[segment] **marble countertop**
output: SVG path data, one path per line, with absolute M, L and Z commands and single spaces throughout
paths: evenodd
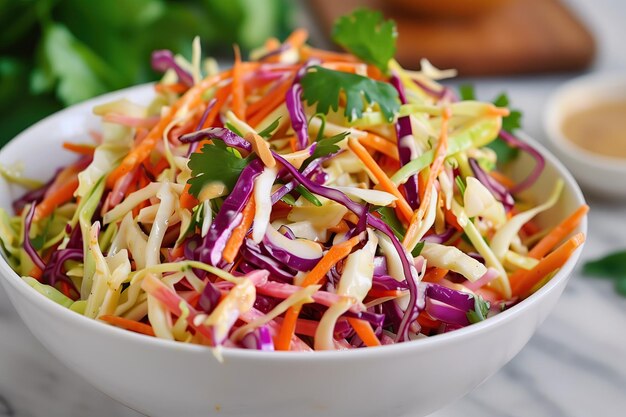
M 626 299 L 615 294 L 609 282 L 581 277 L 578 268 L 555 309 L 521 353 L 494 376 L 470 394 L 456 403 L 435 413 L 430 417 L 552 417 L 623 416 L 626 408 Z M 134 417 L 141 416 L 94 389 L 49 354 L 29 332 L 0 287 L 0 416 L 35 417 Z M 592 72 L 626 72 L 626 49 L 623 44 L 625 38 L 626 4 L 623 0 L 568 0 L 571 5 L 593 30 L 598 41 L 598 56 Z M 558 85 L 577 74 L 470 80 L 462 81 L 475 83 L 479 97 L 490 98 L 506 89 L 515 106 L 523 110 L 525 131 L 540 141 L 544 139 L 541 118 L 543 106 L 548 96 Z M 626 248 L 626 203 L 612 203 L 587 195 L 591 207 L 588 242 L 581 262 L 599 256 L 618 247 Z

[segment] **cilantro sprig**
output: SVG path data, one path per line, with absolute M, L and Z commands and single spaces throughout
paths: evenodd
M 497 138 L 486 146 L 490 148 L 496 153 L 497 157 L 498 163 L 505 164 L 516 158 L 519 152 L 519 150 L 510 146 L 500 138 Z M 502 118 L 502 129 L 511 133 L 515 130 L 521 128 L 521 122 L 522 112 L 516 109 L 511 109 L 509 115 Z M 471 85 L 462 85 L 458 87 L 461 100 L 476 100 L 475 88 Z M 510 103 L 509 99 L 506 93 L 502 93 L 493 100 L 493 104 L 499 107 L 509 107 Z
M 332 39 L 344 48 L 367 63 L 371 63 L 385 73 L 388 69 L 388 64 L 395 54 L 397 34 L 396 23 L 392 20 L 384 20 L 381 12 L 365 9 L 358 9 L 351 14 L 337 18 L 332 31 Z
M 222 142 L 216 139 L 213 144 L 208 144 L 204 145 L 200 152 L 191 154 L 188 165 L 191 170 L 192 176 L 188 181 L 190 185 L 189 193 L 198 198 L 204 187 L 214 182 L 222 182 L 230 190 L 232 190 L 243 169 L 249 164 L 254 155 L 252 154 L 245 158 L 236 155 L 234 149 L 227 146 Z
M 364 110 L 367 106 L 377 105 L 387 121 L 391 123 L 400 106 L 397 90 L 390 84 L 377 81 L 360 75 L 336 71 L 317 66 L 313 66 L 301 79 L 304 100 L 310 105 L 316 104 L 316 113 L 328 114 L 331 109 L 335 111 L 339 109 L 340 94 L 344 93 L 346 98 L 345 115 L 349 121 L 362 117 Z
M 587 262 L 583 267 L 583 272 L 585 275 L 610 279 L 614 282 L 614 287 L 616 291 L 623 296 L 626 296 L 626 250 L 622 250 L 608 255 L 599 259 Z
M 473 324 L 485 320 L 489 311 L 490 307 L 490 303 L 486 301 L 480 296 L 475 296 L 474 301 L 474 309 L 467 312 L 467 317 L 470 323 Z

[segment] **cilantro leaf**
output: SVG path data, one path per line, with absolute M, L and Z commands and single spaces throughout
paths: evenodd
M 466 189 L 466 185 L 462 177 L 458 175 L 455 178 L 455 182 L 460 192 L 462 198 L 464 195 Z
M 395 88 L 390 84 L 373 80 L 363 76 L 326 69 L 315 65 L 302 77 L 301 82 L 303 90 L 303 97 L 310 106 L 316 103 L 316 112 L 326 114 L 331 110 L 338 111 L 340 96 L 342 90 L 346 97 L 345 115 L 350 121 L 362 117 L 364 109 L 367 105 L 377 104 L 387 121 L 391 122 L 400 106 L 398 94 Z
M 378 67 L 382 72 L 387 72 L 389 60 L 395 55 L 397 34 L 396 23 L 392 20 L 384 20 L 380 12 L 362 8 L 355 11 L 351 14 L 337 18 L 332 31 L 332 39 L 338 44 L 359 58 Z
M 241 172 L 249 163 L 253 154 L 245 158 L 241 158 L 234 154 L 230 149 L 224 145 L 219 145 L 220 141 L 215 141 L 215 144 L 207 144 L 197 153 L 193 153 L 190 157 L 188 165 L 192 173 L 192 177 L 187 181 L 190 185 L 189 193 L 198 198 L 203 188 L 207 185 L 214 182 L 223 182 L 229 190 L 232 190 Z
M 380 216 L 381 220 L 389 226 L 392 230 L 398 239 L 401 240 L 404 238 L 405 232 L 404 228 L 401 222 L 396 215 L 395 211 L 389 207 L 381 207 L 375 210 Z
M 270 138 L 278 127 L 280 122 L 280 117 L 277 118 L 277 119 L 264 129 L 258 133 L 259 135 L 260 136 L 266 139 Z
M 467 312 L 467 317 L 470 323 L 474 324 L 475 323 L 485 320 L 489 311 L 490 303 L 486 301 L 480 296 L 475 296 L 474 299 L 475 304 L 474 305 L 474 309 Z
M 295 190 L 301 194 L 301 196 L 313 204 L 318 207 L 321 207 L 322 205 L 318 198 L 305 187 L 301 184 L 297 185 L 299 186 L 296 186 Z
M 626 296 L 626 250 L 622 250 L 608 255 L 602 258 L 587 262 L 583 267 L 583 274 L 590 276 L 596 276 L 610 279 L 614 281 L 615 290 L 620 294 Z
M 425 241 L 419 241 L 411 253 L 412 256 L 415 257 L 419 256 L 421 253 L 425 245 Z
M 312 160 L 334 153 L 341 149 L 336 144 L 344 139 L 350 132 L 343 132 L 328 138 L 323 138 L 318 141 L 315 149 L 311 157 L 311 161 Z
M 465 84 L 458 87 L 459 91 L 459 95 L 461 100 L 474 100 L 476 99 L 475 90 L 474 86 L 470 84 Z
M 521 117 L 522 115 L 520 111 L 515 109 L 511 109 L 509 116 L 503 117 L 502 124 L 502 129 L 511 132 L 521 127 Z M 499 107 L 509 107 L 510 103 L 508 96 L 504 93 L 501 93 L 493 102 L 493 104 Z

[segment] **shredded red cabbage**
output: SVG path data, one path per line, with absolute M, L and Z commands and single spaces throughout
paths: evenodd
M 41 257 L 32 245 L 30 238 L 30 232 L 35 212 L 36 206 L 35 204 L 32 204 L 29 209 L 25 218 L 24 223 L 24 227 L 23 242 L 24 249 L 27 254 L 31 259 L 35 265 L 42 271 L 45 269 L 45 264 Z
M 175 60 L 174 55 L 170 50 L 156 50 L 152 53 L 151 62 L 152 67 L 155 71 L 164 72 L 170 69 L 174 70 L 178 77 L 179 81 L 188 86 L 193 86 L 194 82 L 191 74 L 178 65 Z
M 504 130 L 500 130 L 499 137 L 512 147 L 518 148 L 530 154 L 535 160 L 536 164 L 533 170 L 526 179 L 516 184 L 510 191 L 513 195 L 528 188 L 534 184 L 541 174 L 545 166 L 545 159 L 539 152 L 530 145 Z
M 473 158 L 469 158 L 469 163 L 476 178 L 493 194 L 496 199 L 502 203 L 506 211 L 509 212 L 513 207 L 515 203 L 513 197 L 503 185 L 499 183 L 496 179 L 492 177 L 483 170 L 477 160 Z

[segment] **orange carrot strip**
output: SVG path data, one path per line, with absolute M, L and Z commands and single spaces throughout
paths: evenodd
M 232 91 L 232 111 L 241 120 L 245 121 L 246 105 L 244 93 L 244 88 L 242 78 L 243 77 L 241 55 L 239 47 L 235 43 L 234 48 L 235 61 L 233 66 Z
M 360 241 L 359 237 L 355 236 L 349 240 L 333 246 L 329 250 L 312 270 L 307 275 L 301 284 L 304 287 L 316 284 L 323 279 L 332 266 L 350 254 L 352 250 Z M 278 336 L 275 341 L 275 346 L 277 350 L 288 350 L 294 333 L 297 320 L 301 307 L 300 305 L 296 305 L 289 308 L 286 313 L 281 329 Z
M 166 114 L 161 118 L 155 127 L 151 129 L 147 136 L 136 146 L 128 153 L 119 166 L 114 169 L 109 175 L 107 179 L 107 184 L 111 189 L 116 181 L 122 176 L 133 170 L 147 158 L 163 135 L 164 130 L 168 126 L 179 109 L 186 106 L 193 108 L 201 102 L 204 91 L 231 75 L 233 71 L 225 71 L 221 73 L 203 80 L 192 87 L 170 107 Z
M 38 221 L 48 216 L 59 206 L 69 201 L 73 198 L 73 195 L 78 186 L 78 178 L 74 177 L 63 184 L 56 190 L 45 197 L 36 207 L 34 217 L 34 221 Z
M 575 250 L 585 241 L 585 237 L 583 233 L 578 233 L 569 239 L 548 255 L 541 259 L 537 265 L 533 268 L 518 274 L 512 274 L 510 277 L 511 288 L 513 294 L 523 296 L 527 295 L 534 285 L 547 275 L 557 269 L 562 267 L 570 257 Z
M 305 45 L 301 48 L 300 52 L 303 60 L 307 60 L 310 58 L 316 58 L 326 62 L 334 61 L 337 62 L 358 62 L 358 59 L 354 56 L 350 54 L 338 52 L 330 51 L 314 48 Z
M 255 213 L 255 205 L 254 196 L 252 195 L 248 203 L 244 208 L 242 213 L 243 215 L 241 222 L 238 226 L 234 228 L 230 237 L 226 244 L 223 254 L 223 258 L 226 262 L 230 263 L 234 262 L 245 237 L 252 224 Z
M 279 332 L 276 338 L 275 343 L 275 349 L 281 351 L 285 351 L 290 350 L 291 341 L 295 332 L 296 326 L 298 319 L 299 314 L 301 310 L 302 305 L 300 303 L 289 308 L 286 313 Z
M 398 150 L 397 146 L 393 143 L 377 135 L 369 133 L 364 137 L 359 140 L 362 144 L 387 156 L 395 160 L 399 160 Z
M 69 142 L 64 142 L 62 146 L 63 146 L 63 148 L 72 152 L 83 155 L 93 155 L 95 150 L 95 148 L 93 145 L 81 144 Z
M 423 193 L 418 210 L 413 215 L 403 241 L 404 245 L 408 244 L 412 245 L 418 230 L 429 206 L 432 195 L 432 187 L 435 181 L 442 169 L 447 152 L 448 144 L 448 122 L 451 116 L 450 109 L 446 108 L 442 115 L 441 134 L 435 152 L 433 163 L 431 164 L 429 174 L 425 186 L 419 188 Z M 411 246 L 410 250 L 414 249 Z
M 42 276 L 43 274 L 43 270 L 41 270 L 38 266 L 34 265 L 30 272 L 28 273 L 28 277 L 29 276 L 36 279 L 37 281 L 41 281 Z
M 370 290 L 367 295 L 369 297 L 374 299 L 379 298 L 383 298 L 390 297 L 397 298 L 405 294 L 406 294 L 406 292 L 399 290 L 390 290 L 374 289 L 370 289 Z
M 348 144 L 349 147 L 366 166 L 372 173 L 384 190 L 394 195 L 398 199 L 396 203 L 402 215 L 407 221 L 411 219 L 413 213 L 412 209 L 398 189 L 371 156 L 364 147 L 360 144 L 358 140 L 354 138 L 350 138 Z
M 417 320 L 421 327 L 435 328 L 439 327 L 440 323 L 440 322 L 434 319 L 424 311 L 423 311 L 419 313 Z
M 359 337 L 368 347 L 377 346 L 381 345 L 380 341 L 374 332 L 372 328 L 370 323 L 364 320 L 351 317 L 347 319 Z
M 285 43 L 289 45 L 294 48 L 298 48 L 304 44 L 308 38 L 309 35 L 307 30 L 303 28 L 298 28 L 291 33 L 285 41 Z
M 569 217 L 564 220 L 545 236 L 529 251 L 528 256 L 537 259 L 542 258 L 578 226 L 589 210 L 589 205 L 584 204 L 575 211 Z
M 515 182 L 511 179 L 505 175 L 497 171 L 494 170 L 489 172 L 489 175 L 505 187 L 509 189 L 514 187 L 515 186 Z
M 318 284 L 325 276 L 328 271 L 338 262 L 349 255 L 353 248 L 358 244 L 360 240 L 358 236 L 356 236 L 346 241 L 332 246 L 317 264 L 307 275 L 301 284 L 304 287 L 311 285 Z
M 202 129 L 204 129 L 212 126 L 220 111 L 226 101 L 230 95 L 232 90 L 232 82 L 220 88 L 216 93 L 214 97 L 216 101 L 215 104 L 207 116 L 207 117 L 202 126 Z M 197 153 L 201 147 L 199 146 L 196 151 Z
M 262 121 L 277 107 L 285 100 L 285 96 L 291 86 L 292 78 L 290 77 L 272 89 L 262 98 L 253 103 L 248 106 L 248 124 L 255 127 Z
M 199 203 L 195 196 L 191 195 L 189 191 L 191 185 L 188 183 L 186 183 L 182 193 L 181 194 L 179 199 L 181 208 L 185 208 L 189 210 L 192 210 L 195 206 L 199 204 Z
M 432 267 L 427 270 L 422 280 L 422 281 L 427 282 L 435 283 L 439 281 L 446 276 L 449 271 L 449 270 L 437 267 Z
M 167 92 L 176 93 L 178 94 L 183 93 L 189 89 L 188 85 L 182 83 L 178 83 L 168 84 L 157 83 L 154 87 L 155 91 L 159 93 Z
M 113 325 L 124 329 L 129 330 L 146 335 L 151 336 L 155 336 L 152 326 L 133 320 L 128 319 L 121 317 L 109 315 L 104 315 L 99 317 L 99 319 Z

